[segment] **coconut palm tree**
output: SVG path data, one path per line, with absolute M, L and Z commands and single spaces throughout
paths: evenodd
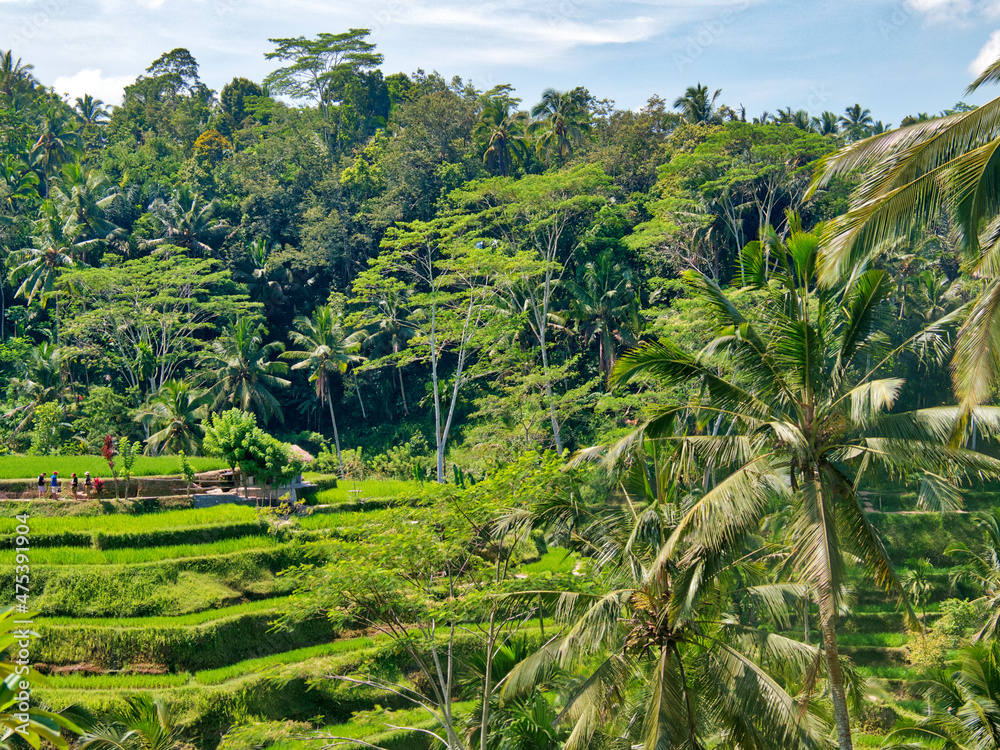
M 875 124 L 869 109 L 863 108 L 857 103 L 845 109 L 844 115 L 839 118 L 841 131 L 849 142 L 860 141 L 872 134 Z
M 415 334 L 413 326 L 406 321 L 406 311 L 403 302 L 406 291 L 389 291 L 377 300 L 377 307 L 368 312 L 363 322 L 365 334 L 365 345 L 391 353 L 394 359 L 403 407 L 404 415 L 409 415 L 405 389 L 399 357 Z
M 931 711 L 929 716 L 916 722 L 905 721 L 885 737 L 881 746 L 882 750 L 909 750 L 916 747 L 937 747 L 961 749 L 996 750 L 1000 745 L 1000 644 L 995 642 L 976 644 L 962 651 L 957 669 L 937 670 L 927 675 L 918 683 L 930 703 Z
M 73 108 L 81 125 L 85 127 L 95 125 L 104 125 L 109 118 L 109 114 L 104 102 L 100 99 L 96 99 L 89 94 L 87 94 L 82 97 L 77 97 Z
M 616 351 L 619 345 L 631 346 L 637 343 L 640 325 L 638 299 L 636 295 L 631 272 L 614 261 L 612 252 L 607 250 L 584 266 L 579 280 L 568 284 L 571 295 L 569 316 L 578 323 L 580 333 L 586 342 L 597 341 L 599 349 L 599 363 L 601 374 L 607 377 L 616 359 Z
M 496 97 L 486 102 L 473 129 L 473 135 L 486 143 L 483 159 L 483 163 L 505 177 L 511 174 L 517 166 L 523 163 L 527 155 L 527 148 L 525 139 L 528 122 L 527 113 L 515 111 L 517 102 L 504 97 Z
M 971 583 L 982 591 L 984 602 L 989 613 L 983 626 L 977 636 L 977 640 L 989 638 L 997 641 L 1000 636 L 1000 509 L 994 508 L 989 512 L 973 520 L 983 533 L 983 544 L 979 550 L 970 549 L 964 542 L 954 542 L 945 551 L 946 555 L 955 559 L 958 564 L 952 571 L 951 578 L 953 583 L 960 581 Z
M 36 297 L 41 297 L 43 307 L 51 294 L 56 300 L 55 322 L 57 344 L 60 340 L 60 294 L 55 290 L 57 280 L 62 271 L 75 266 L 82 261 L 88 251 L 97 246 L 99 240 L 87 238 L 85 228 L 77 223 L 74 216 L 63 216 L 52 200 L 42 204 L 40 219 L 35 220 L 31 237 L 32 246 L 12 252 L 8 259 L 13 267 L 10 272 L 11 281 L 19 284 L 14 296 L 26 299 L 29 303 Z
M 111 721 L 83 735 L 79 744 L 80 750 L 175 750 L 182 746 L 180 731 L 174 717 L 172 707 L 163 700 L 147 695 L 137 695 L 125 699 L 123 704 L 112 711 L 110 715 Z
M 315 383 L 315 394 L 321 405 L 325 402 L 328 406 L 333 429 L 340 474 L 344 474 L 338 430 L 331 391 L 331 383 L 334 373 L 345 373 L 348 365 L 361 359 L 354 351 L 357 345 L 356 340 L 349 340 L 345 336 L 336 312 L 329 306 L 321 306 L 315 309 L 310 319 L 300 315 L 294 322 L 295 329 L 288 334 L 296 349 L 285 352 L 282 356 L 287 359 L 298 360 L 291 369 L 308 371 L 311 382 Z
M 25 359 L 19 363 L 18 375 L 10 380 L 10 387 L 25 401 L 2 416 L 7 420 L 16 419 L 15 433 L 24 430 L 31 424 L 37 407 L 41 404 L 63 399 L 66 392 L 64 385 L 64 368 L 63 351 L 53 342 L 43 342 L 37 346 L 32 347 Z
M 142 424 L 148 435 L 145 452 L 150 455 L 173 454 L 183 451 L 188 455 L 196 455 L 199 451 L 203 432 L 201 423 L 207 415 L 207 408 L 211 396 L 188 381 L 173 379 L 167 381 L 137 414 L 136 421 Z
M 611 378 L 617 385 L 647 377 L 664 386 L 701 385 L 690 403 L 667 406 L 644 429 L 659 429 L 691 413 L 693 434 L 675 438 L 706 462 L 705 474 L 713 478 L 704 495 L 687 512 L 661 553 L 669 557 L 684 539 L 710 549 L 724 550 L 734 536 L 756 527 L 776 495 L 790 505 L 791 565 L 819 606 L 822 637 L 840 749 L 852 748 L 850 721 L 837 643 L 837 618 L 843 599 L 847 552 L 860 559 L 879 586 L 903 594 L 878 532 L 870 525 L 856 490 L 885 474 L 921 477 L 918 502 L 927 508 L 952 509 L 960 499 L 955 483 L 977 475 L 1000 476 L 1000 461 L 948 442 L 960 409 L 944 406 L 907 413 L 890 413 L 904 381 L 889 376 L 884 367 L 899 352 L 929 338 L 942 336 L 948 321 L 938 322 L 887 354 L 879 334 L 881 316 L 892 312 L 886 302 L 895 287 L 887 272 L 869 269 L 835 286 L 816 287 L 816 268 L 821 254 L 818 236 L 803 232 L 797 218 L 791 215 L 788 243 L 750 243 L 743 252 L 743 282 L 755 295 L 747 310 L 739 308 L 711 279 L 691 271 L 684 276 L 690 294 L 701 301 L 720 333 L 699 355 L 691 355 L 669 342 L 647 344 L 621 358 Z M 979 409 L 968 426 L 994 434 L 1000 426 L 1000 409 Z
M 547 160 L 552 156 L 557 160 L 565 159 L 572 155 L 574 148 L 581 143 L 590 123 L 590 117 L 587 107 L 588 95 L 584 89 L 579 88 L 566 92 L 560 92 L 550 88 L 543 92 L 541 101 L 532 108 L 531 114 L 534 119 L 528 131 L 536 137 L 536 152 Z
M 955 391 L 967 408 L 990 397 L 1000 375 L 1000 224 L 1000 160 L 993 157 L 1000 145 L 1000 97 L 978 108 L 909 125 L 853 144 L 820 160 L 809 192 L 813 193 L 839 175 L 860 171 L 864 177 L 847 213 L 831 222 L 825 234 L 825 256 L 820 275 L 824 282 L 877 257 L 891 247 L 891 241 L 907 236 L 914 224 L 934 221 L 943 210 L 953 216 L 961 231 L 963 256 L 972 274 L 988 280 L 960 331 L 952 368 Z M 1000 81 L 1000 59 L 985 70 L 969 88 L 970 93 L 985 83 Z
M 50 179 L 66 163 L 80 158 L 83 154 L 83 142 L 77 126 L 68 109 L 59 101 L 49 103 L 45 108 L 36 131 L 37 139 L 29 151 L 29 159 L 32 167 L 39 175 L 47 198 Z
M 765 583 L 759 555 L 747 554 L 741 538 L 731 537 L 728 551 L 709 551 L 696 545 L 661 556 L 662 544 L 684 511 L 681 503 L 655 501 L 647 505 L 604 511 L 594 522 L 575 526 L 573 536 L 592 551 L 600 589 L 584 593 L 544 592 L 564 629 L 536 653 L 516 665 L 502 685 L 502 703 L 530 699 L 535 689 L 561 673 L 570 693 L 556 720 L 572 729 L 566 747 L 629 747 L 647 750 L 731 746 L 749 749 L 824 747 L 827 728 L 819 713 L 804 710 L 793 686 L 803 685 L 822 658 L 819 649 L 750 626 L 751 619 L 786 627 L 791 605 L 803 594 L 804 586 Z
M 165 244 L 176 245 L 210 257 L 220 245 L 228 228 L 226 222 L 214 218 L 215 206 L 214 200 L 206 202 L 188 186 L 184 185 L 174 191 L 169 201 L 155 200 L 149 207 L 149 212 L 160 221 L 163 229 L 163 236 L 148 243 L 151 247 Z
M 99 172 L 86 169 L 77 162 L 62 165 L 61 178 L 51 189 L 51 199 L 60 216 L 72 220 L 75 226 L 80 228 L 81 237 L 96 240 L 105 240 L 116 234 L 120 229 L 106 217 L 106 211 L 119 197 L 108 178 Z M 87 258 L 84 250 L 79 258 L 83 263 L 87 263 Z
M 59 750 L 67 750 L 66 733 L 83 734 L 83 730 L 65 715 L 44 710 L 38 707 L 35 700 L 30 701 L 30 706 L 26 712 L 19 708 L 21 703 L 19 682 L 24 678 L 23 667 L 8 660 L 7 650 L 14 651 L 18 641 L 23 639 L 19 632 L 24 627 L 15 621 L 25 618 L 25 614 L 18 614 L 14 606 L 0 609 L 0 664 L 0 730 L 4 736 L 0 743 L 7 748 L 13 747 L 7 740 L 12 736 L 20 736 L 30 747 L 38 747 L 43 739 Z M 32 668 L 29 677 L 33 687 L 44 681 Z M 27 713 L 27 722 L 20 716 Z
M 812 117 L 812 128 L 821 135 L 828 136 L 832 136 L 837 134 L 839 130 L 839 118 L 834 112 L 824 111 L 819 118 Z
M 273 416 L 283 423 L 284 417 L 280 405 L 271 391 L 276 388 L 287 388 L 291 382 L 281 376 L 288 373 L 288 365 L 271 358 L 284 350 L 284 345 L 278 341 L 263 343 L 267 332 L 263 325 L 244 315 L 215 340 L 205 358 L 206 372 L 213 398 L 212 409 L 219 410 L 230 406 L 254 413 L 266 424 Z
M 12 50 L 8 50 L 0 54 L 0 94 L 4 95 L 9 99 L 13 99 L 17 93 L 32 89 L 36 84 L 32 71 L 35 67 L 30 64 L 22 63 L 20 58 L 14 60 Z
M 674 108 L 680 110 L 684 119 L 693 124 L 710 123 L 716 120 L 715 102 L 721 93 L 721 89 L 717 89 L 709 99 L 709 88 L 699 83 L 694 86 L 688 87 L 683 95 L 677 98 L 673 104 Z

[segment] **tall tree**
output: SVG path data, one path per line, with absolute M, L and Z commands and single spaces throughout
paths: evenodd
M 125 261 L 114 267 L 81 269 L 65 280 L 79 292 L 71 301 L 74 306 L 67 322 L 71 335 L 82 344 L 90 344 L 102 352 L 101 364 L 118 372 L 127 384 L 146 394 L 157 393 L 168 380 L 178 378 L 204 351 L 218 329 L 256 310 L 242 288 L 233 282 L 229 271 L 220 270 L 214 260 L 189 258 L 181 248 L 164 246 L 147 256 Z
M 14 59 L 12 50 L 0 53 L 0 93 L 12 101 L 16 94 L 32 89 L 37 84 L 33 75 L 34 65 L 23 63 L 20 58 Z
M 841 131 L 849 142 L 853 142 L 863 140 L 873 133 L 875 123 L 869 110 L 856 103 L 845 109 L 844 115 L 839 118 Z
M 289 386 L 291 382 L 281 376 L 288 372 L 288 365 L 271 358 L 284 350 L 283 343 L 275 341 L 265 343 L 264 338 L 267 332 L 263 325 L 250 316 L 242 316 L 215 340 L 205 355 L 206 377 L 213 395 L 212 410 L 219 410 L 227 405 L 257 414 L 265 424 L 275 417 L 283 424 L 284 414 L 272 390 Z
M 228 228 L 225 222 L 215 218 L 215 200 L 206 201 L 188 185 L 183 185 L 174 190 L 169 201 L 156 200 L 149 206 L 149 213 L 161 222 L 163 233 L 162 237 L 149 242 L 149 246 L 170 245 L 186 248 L 209 257 L 219 248 Z
M 147 434 L 146 452 L 151 455 L 185 453 L 189 455 L 198 455 L 202 436 L 201 422 L 207 417 L 210 395 L 203 390 L 184 380 L 168 380 L 137 414 L 136 421 L 142 424 Z
M 818 236 L 802 232 L 795 220 L 787 244 L 768 253 L 761 243 L 750 243 L 744 254 L 744 282 L 755 294 L 750 305 L 737 305 L 710 279 L 692 272 L 684 276 L 690 293 L 701 302 L 720 334 L 698 357 L 668 342 L 646 345 L 620 359 L 613 378 L 619 384 L 649 376 L 665 387 L 697 382 L 702 388 L 690 403 L 666 408 L 646 427 L 670 436 L 670 427 L 689 408 L 699 426 L 713 426 L 697 434 L 676 438 L 707 462 L 706 491 L 681 520 L 661 554 L 666 560 L 684 539 L 710 550 L 725 550 L 734 536 L 756 527 L 775 493 L 785 495 L 793 510 L 790 528 L 793 566 L 817 602 L 840 750 L 852 748 L 851 728 L 837 642 L 837 616 L 843 598 L 847 551 L 861 561 L 880 587 L 901 593 L 900 585 L 877 531 L 870 524 L 857 492 L 881 472 L 921 477 L 918 499 L 922 507 L 954 508 L 961 499 L 954 482 L 1000 473 L 1000 461 L 947 441 L 959 409 L 942 407 L 907 413 L 890 413 L 904 381 L 887 375 L 884 364 L 916 341 L 943 336 L 947 323 L 936 324 L 887 354 L 881 344 L 880 323 L 894 286 L 887 272 L 870 269 L 834 287 L 817 288 L 815 270 L 820 257 Z M 1000 408 L 976 411 L 976 427 L 993 434 L 1000 428 Z M 713 363 L 712 355 L 723 355 L 737 366 L 722 370 Z
M 559 163 L 571 156 L 575 148 L 580 145 L 590 126 L 590 114 L 588 110 L 590 96 L 586 89 L 579 87 L 566 92 L 560 92 L 550 88 L 544 91 L 540 102 L 532 108 L 531 114 L 534 119 L 530 127 L 530 133 L 536 137 L 536 150 L 548 163 L 551 159 Z
M 315 394 L 321 405 L 328 404 L 333 431 L 339 469 L 342 478 L 344 473 L 338 429 L 334 409 L 334 400 L 331 390 L 331 382 L 335 374 L 343 374 L 347 369 L 348 365 L 362 359 L 352 352 L 357 348 L 355 342 L 347 340 L 336 313 L 330 305 L 315 308 L 310 318 L 302 316 L 295 319 L 295 330 L 288 332 L 292 344 L 298 348 L 284 352 L 281 357 L 298 361 L 292 366 L 292 370 L 308 370 L 310 381 L 315 382 Z
M 324 133 L 327 145 L 331 151 L 340 148 L 340 127 L 343 123 L 345 93 L 352 79 L 379 66 L 383 61 L 383 55 L 374 51 L 375 45 L 365 40 L 371 33 L 369 29 L 354 28 L 339 34 L 321 33 L 314 40 L 304 37 L 268 39 L 276 47 L 274 51 L 265 54 L 266 59 L 292 63 L 269 74 L 263 82 L 276 93 L 286 94 L 295 99 L 309 99 L 315 101 L 327 127 Z M 337 131 L 331 130 L 335 113 L 338 119 Z
M 395 227 L 388 232 L 378 257 L 370 261 L 370 268 L 358 276 L 354 283 L 354 291 L 360 301 L 370 307 L 393 294 L 405 308 L 407 318 L 415 334 L 407 351 L 409 361 L 419 359 L 430 363 L 434 418 L 437 482 L 445 482 L 445 457 L 460 398 L 475 374 L 471 369 L 475 353 L 498 337 L 499 316 L 492 314 L 487 306 L 498 278 L 510 271 L 510 263 L 471 229 L 467 218 L 449 215 L 430 222 L 412 222 Z M 449 358 L 454 364 L 450 385 L 444 367 Z M 415 288 L 414 294 L 404 295 L 404 289 Z
M 684 94 L 676 99 L 673 104 L 674 108 L 680 110 L 684 119 L 693 124 L 711 123 L 717 121 L 715 103 L 722 90 L 718 89 L 709 97 L 709 88 L 699 83 L 686 89 Z
M 525 139 L 528 122 L 527 114 L 515 110 L 519 100 L 498 96 L 489 99 L 485 102 L 473 131 L 473 135 L 486 143 L 482 162 L 502 176 L 509 176 L 517 166 L 523 163 L 527 150 Z
M 476 213 L 484 232 L 503 240 L 512 253 L 525 253 L 518 258 L 511 281 L 503 287 L 514 309 L 523 309 L 527 314 L 527 322 L 540 350 L 556 450 L 562 454 L 563 444 L 552 391 L 554 382 L 550 377 L 549 329 L 554 294 L 573 254 L 586 240 L 590 221 L 606 200 L 611 182 L 599 168 L 586 166 L 563 171 L 529 176 L 517 181 L 498 178 L 472 183 L 452 194 L 452 200 L 467 211 Z
M 611 250 L 605 250 L 594 260 L 586 263 L 577 279 L 568 285 L 571 296 L 569 315 L 579 325 L 579 333 L 586 342 L 596 341 L 599 349 L 599 365 L 602 376 L 608 376 L 614 364 L 619 346 L 631 347 L 638 343 L 641 327 L 637 294 L 631 271 L 614 261 Z

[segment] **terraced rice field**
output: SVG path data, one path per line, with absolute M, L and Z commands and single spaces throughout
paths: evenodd
M 419 736 L 386 729 L 384 721 L 366 711 L 391 704 L 384 695 L 318 678 L 332 670 L 349 670 L 383 655 L 388 641 L 372 634 L 337 633 L 325 619 L 302 623 L 290 631 L 276 631 L 273 624 L 292 588 L 280 571 L 310 560 L 311 546 L 303 541 L 328 533 L 345 541 L 376 528 L 418 522 L 428 510 L 409 506 L 417 484 L 401 483 L 362 483 L 364 497 L 389 499 L 388 506 L 362 507 L 344 487 L 319 493 L 329 505 L 275 534 L 251 507 L 233 506 L 131 514 L 31 518 L 32 536 L 53 544 L 32 549 L 33 582 L 39 607 L 37 657 L 54 673 L 40 696 L 58 708 L 77 702 L 101 712 L 131 693 L 147 692 L 168 697 L 198 736 L 219 738 L 233 712 L 277 723 L 324 717 L 325 732 L 395 748 L 425 748 Z M 852 582 L 858 602 L 841 622 L 840 645 L 862 676 L 879 680 L 889 692 L 899 715 L 919 713 L 921 702 L 903 683 L 914 679 L 904 651 L 911 640 L 897 605 L 859 579 Z M 524 565 L 524 573 L 570 575 L 586 562 L 562 549 L 551 549 L 538 560 Z M 948 560 L 937 560 L 932 574 L 941 584 L 927 609 L 929 623 L 940 616 L 938 600 L 947 597 Z M 856 737 L 857 747 L 877 747 L 883 735 L 871 730 Z M 270 750 L 307 750 L 307 744 L 283 736 Z M 421 718 L 398 705 L 393 721 L 420 726 Z M 0 545 L 13 530 L 13 519 L 0 517 Z M 805 638 L 805 623 L 793 621 L 786 636 Z M 12 551 L 0 548 L 0 563 L 9 567 Z M 814 609 L 809 640 L 815 643 L 818 636 Z
M 111 477 L 107 462 L 101 456 L 25 456 L 9 455 L 0 457 L 0 479 L 16 479 L 37 477 L 41 473 L 51 474 L 55 470 L 66 480 L 75 471 L 81 478 L 86 470 L 96 477 Z M 133 477 L 177 474 L 178 470 L 178 460 L 176 456 L 139 456 L 133 468 Z M 196 472 L 215 470 L 226 468 L 224 462 L 216 458 L 191 456 L 188 460 Z
M 312 681 L 332 668 L 347 669 L 376 654 L 385 639 L 362 634 L 340 634 L 323 618 L 278 631 L 273 628 L 292 584 L 278 575 L 284 569 L 310 560 L 311 548 L 297 537 L 299 530 L 313 534 L 324 529 L 358 530 L 388 520 L 390 511 L 318 513 L 278 533 L 250 507 L 224 505 L 211 508 L 80 516 L 31 516 L 33 598 L 41 613 L 34 621 L 40 636 L 33 654 L 50 674 L 47 686 L 37 689 L 41 699 L 58 708 L 78 702 L 99 713 L 132 693 L 145 692 L 168 697 L 198 736 L 219 738 L 233 710 L 270 719 L 325 717 L 333 725 L 352 725 L 351 731 L 379 733 L 377 726 L 351 724 L 352 714 L 386 700 L 368 691 L 347 691 L 340 684 L 313 686 Z M 0 517 L 0 547 L 13 535 L 16 520 Z M 365 490 L 384 498 L 401 487 L 367 483 Z M 6 569 L 13 564 L 13 550 L 0 548 L 0 564 Z

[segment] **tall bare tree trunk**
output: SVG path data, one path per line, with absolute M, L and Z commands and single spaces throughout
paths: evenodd
M 334 413 L 333 404 L 327 389 L 326 398 L 329 408 L 330 415 L 334 433 L 336 451 L 341 480 L 345 477 L 343 463 L 341 453 L 341 449 L 339 439 L 339 433 Z

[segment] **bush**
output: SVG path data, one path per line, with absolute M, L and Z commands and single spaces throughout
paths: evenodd
M 430 454 L 430 450 L 427 440 L 419 433 L 415 433 L 407 442 L 399 446 L 390 447 L 386 452 L 375 455 L 367 465 L 370 476 L 391 479 L 412 479 L 417 471 L 425 476 L 429 475 L 434 466 L 434 461 Z
M 970 629 L 979 627 L 982 620 L 982 614 L 979 607 L 973 602 L 957 599 L 947 599 L 940 604 L 943 615 L 935 625 L 935 630 L 942 632 L 953 638 L 962 638 Z
M 924 671 L 934 669 L 943 669 L 947 664 L 947 654 L 951 644 L 951 638 L 945 633 L 936 630 L 932 630 L 925 634 L 921 634 L 911 639 L 908 646 L 909 654 L 908 658 L 911 666 Z

